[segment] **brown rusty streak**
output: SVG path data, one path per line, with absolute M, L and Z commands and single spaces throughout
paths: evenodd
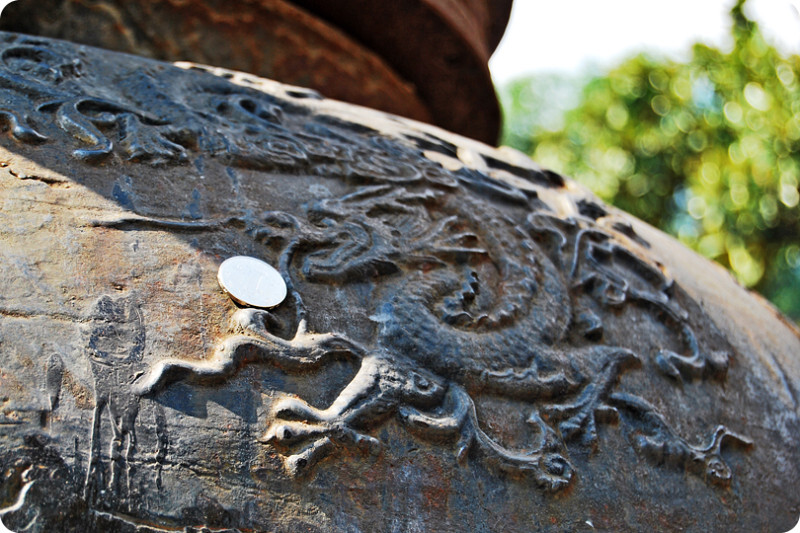
M 62 385 L 64 389 L 70 392 L 74 399 L 77 409 L 88 410 L 94 408 L 94 402 L 93 395 L 87 387 L 78 381 L 74 375 L 69 370 L 65 370 L 62 377 Z

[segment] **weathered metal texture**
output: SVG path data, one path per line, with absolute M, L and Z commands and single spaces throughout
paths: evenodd
M 435 124 L 485 142 L 495 143 L 499 134 L 500 111 L 486 63 L 504 31 L 512 1 L 464 0 L 345 1 L 211 0 L 188 2 L 181 0 L 18 0 L 5 9 L 0 24 L 2 30 L 52 37 L 169 61 L 189 60 L 248 72 L 316 90 L 329 97 Z
M 313 92 L 222 70 L 186 65 L 180 67 L 45 39 L 4 34 L 0 39 L 0 118 L 5 129 L 0 158 L 0 520 L 13 531 L 506 531 L 784 531 L 800 516 L 800 359 L 800 335 L 769 306 L 737 285 L 726 273 L 647 225 L 604 205 L 580 186 L 511 151 L 497 150 L 438 129 L 320 98 Z M 270 311 L 237 306 L 216 283 L 219 264 L 235 254 L 256 257 L 278 268 L 289 291 L 285 301 Z
M 0 21 L 0 29 L 64 39 L 79 43 L 170 61 L 189 60 L 228 67 L 315 89 L 330 97 L 429 122 L 432 114 L 417 94 L 414 85 L 398 75 L 386 61 L 325 22 L 283 0 L 235 1 L 131 0 L 101 0 L 93 3 L 80 0 L 19 0 L 6 8 Z

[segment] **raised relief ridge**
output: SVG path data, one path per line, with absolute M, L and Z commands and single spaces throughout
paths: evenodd
M 324 113 L 313 94 L 298 93 L 239 74 L 168 69 L 153 77 L 146 64 L 121 74 L 114 94 L 93 92 L 89 58 L 69 58 L 59 44 L 8 36 L 0 52 L 0 88 L 8 103 L 0 115 L 16 142 L 41 143 L 65 135 L 74 157 L 90 165 L 113 158 L 151 165 L 183 165 L 202 154 L 229 166 L 338 179 L 354 188 L 345 195 L 307 203 L 301 213 L 274 211 L 219 220 L 160 219 L 136 215 L 97 224 L 122 230 L 143 226 L 179 232 L 234 226 L 263 245 L 264 258 L 273 259 L 287 285 L 292 317 L 254 308 L 234 312 L 229 333 L 205 361 L 169 357 L 156 362 L 144 374 L 129 374 L 125 392 L 97 392 L 96 421 L 107 410 L 115 426 L 112 482 L 124 479 L 125 456 L 134 452 L 133 420 L 117 416 L 114 406 L 124 402 L 134 419 L 140 397 L 154 395 L 178 380 L 208 385 L 231 379 L 245 364 L 269 363 L 290 372 L 311 372 L 336 357 L 356 361 L 358 373 L 327 408 L 319 409 L 302 399 L 285 396 L 275 402 L 262 440 L 284 451 L 286 470 L 296 476 L 345 447 L 375 452 L 382 446 L 374 430 L 393 416 L 422 440 L 452 445 L 461 462 L 474 450 L 500 469 L 530 478 L 549 491 L 564 489 L 575 477 L 568 446 L 601 450 L 598 426 L 618 423 L 643 457 L 657 464 L 676 466 L 724 486 L 732 475 L 721 454 L 723 444 L 750 442 L 723 426 L 711 430 L 708 444 L 690 445 L 653 404 L 625 390 L 620 378 L 629 373 L 659 374 L 671 386 L 724 383 L 732 353 L 725 345 L 714 346 L 695 332 L 687 305 L 695 306 L 649 254 L 647 243 L 628 225 L 558 175 L 492 152 L 462 147 L 429 132 L 420 132 L 397 119 L 398 135 L 388 136 L 360 123 Z M 304 303 L 304 286 L 343 287 L 367 281 L 375 287 L 369 310 L 375 338 L 358 340 L 345 331 L 314 332 L 315 308 Z M 525 404 L 530 444 L 517 449 L 492 436 L 477 406 L 482 395 Z M 646 315 L 655 334 L 636 347 L 609 340 L 604 322 L 618 318 L 633 306 Z M 98 307 L 135 325 L 135 313 L 124 304 L 99 301 Z M 131 331 L 120 351 L 134 359 L 141 339 Z M 96 467 L 90 465 L 87 491 L 98 485 Z M 92 366 L 100 383 L 104 380 L 102 366 Z
M 309 372 L 332 358 L 345 357 L 359 361 L 359 372 L 328 408 L 318 409 L 300 399 L 288 397 L 275 402 L 264 441 L 286 450 L 286 471 L 297 475 L 344 446 L 375 453 L 381 445 L 370 431 L 393 416 L 421 438 L 435 442 L 451 442 L 460 461 L 475 449 L 501 469 L 523 474 L 551 491 L 568 486 L 575 473 L 566 444 L 597 448 L 599 423 L 623 423 L 629 430 L 634 447 L 656 464 L 678 465 L 716 484 L 727 485 L 732 476 L 719 451 L 725 441 L 748 447 L 749 441 L 722 426 L 713 431 L 709 445 L 691 445 L 644 399 L 617 390 L 621 374 L 643 368 L 657 369 L 670 381 L 689 384 L 695 380 L 725 381 L 730 352 L 702 350 L 686 312 L 672 296 L 675 284 L 625 236 L 576 211 L 571 217 L 559 217 L 531 199 L 533 211 L 518 225 L 502 208 L 476 198 L 469 187 L 423 183 L 419 185 L 365 185 L 342 197 L 309 203 L 303 217 L 283 212 L 267 212 L 246 230 L 268 249 L 280 249 L 277 262 L 291 294 L 296 326 L 292 338 L 281 338 L 272 331 L 292 331 L 274 312 L 244 308 L 233 315 L 230 336 L 220 343 L 213 357 L 200 363 L 170 358 L 157 363 L 135 386 L 140 395 L 154 394 L 174 381 L 204 382 L 230 379 L 243 365 L 266 361 L 290 372 Z M 377 325 L 377 338 L 370 343 L 357 342 L 340 333 L 309 333 L 307 325 L 314 313 L 304 305 L 297 283 L 345 285 L 366 279 L 377 285 L 372 319 Z M 636 306 L 652 316 L 683 349 L 682 353 L 653 345 L 644 354 L 604 342 L 602 315 L 625 306 Z M 485 432 L 474 399 L 483 393 L 529 404 L 527 420 L 536 445 L 511 450 Z

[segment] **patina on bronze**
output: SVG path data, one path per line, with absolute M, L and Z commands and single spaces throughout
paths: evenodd
M 499 135 L 500 113 L 487 65 L 489 57 L 499 42 L 510 14 L 511 0 L 193 0 L 17 0 L 3 11 L 0 30 L 45 36 L 170 61 L 187 60 L 245 71 L 287 83 L 312 88 L 329 97 L 431 123 L 484 142 L 495 143 Z
M 186 64 L 177 66 L 37 37 L 3 34 L 0 38 L 0 119 L 4 128 L 0 153 L 0 519 L 12 530 L 41 531 L 643 531 L 784 531 L 800 516 L 800 412 L 800 334 L 773 309 L 737 285 L 728 274 L 656 230 L 602 203 L 587 190 L 507 149 L 498 150 L 430 126 L 328 100 L 310 91 L 222 69 Z M 270 310 L 235 304 L 216 282 L 220 263 L 239 254 L 274 264 L 287 286 L 287 298 Z

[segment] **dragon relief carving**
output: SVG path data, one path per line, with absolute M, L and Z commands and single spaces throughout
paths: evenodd
M 748 446 L 750 441 L 721 426 L 714 430 L 707 445 L 694 446 L 679 436 L 657 409 L 641 398 L 616 390 L 621 373 L 643 367 L 643 355 L 623 347 L 603 344 L 602 308 L 632 305 L 644 307 L 685 347 L 681 353 L 661 348 L 653 354 L 653 363 L 669 380 L 725 379 L 729 353 L 702 351 L 684 310 L 669 296 L 673 285 L 657 266 L 632 250 L 619 231 L 606 229 L 577 209 L 573 217 L 560 217 L 540 206 L 519 225 L 499 207 L 475 197 L 456 184 L 445 190 L 438 181 L 423 186 L 365 185 L 343 197 L 312 202 L 302 217 L 283 212 L 268 212 L 248 230 L 255 239 L 280 252 L 278 263 L 295 307 L 291 337 L 286 339 L 275 332 L 288 330 L 273 311 L 245 308 L 233 313 L 229 336 L 220 343 L 212 357 L 201 362 L 178 359 L 160 360 L 134 386 L 139 395 L 152 395 L 175 381 L 214 382 L 230 378 L 245 364 L 268 362 L 290 372 L 308 372 L 337 357 L 358 360 L 359 371 L 328 408 L 320 409 L 297 397 L 281 397 L 271 407 L 271 422 L 262 440 L 287 451 L 284 462 L 288 473 L 297 476 L 337 450 L 350 447 L 369 452 L 381 448 L 372 430 L 393 416 L 422 439 L 452 443 L 461 462 L 475 449 L 502 470 L 519 473 L 554 491 L 566 488 L 575 474 L 566 443 L 596 447 L 598 424 L 622 420 L 631 430 L 632 445 L 653 462 L 680 465 L 714 483 L 726 485 L 732 476 L 720 453 L 724 442 Z M 376 285 L 372 320 L 376 325 L 376 339 L 360 343 L 339 332 L 315 333 L 308 330 L 310 316 L 296 282 L 338 286 L 369 280 Z M 491 437 L 482 425 L 473 399 L 483 393 L 529 404 L 527 420 L 534 445 L 512 450 Z
M 612 217 L 592 201 L 570 199 L 562 178 L 553 173 L 473 154 L 429 133 L 398 126 L 402 133 L 388 138 L 365 125 L 348 122 L 306 102 L 318 98 L 242 75 L 208 68 L 169 69 L 147 62 L 114 75 L 120 81 L 111 88 L 91 67 L 91 48 L 74 58 L 57 43 L 21 36 L 6 36 L 0 49 L 0 121 L 18 143 L 42 144 L 59 135 L 79 144 L 71 156 L 90 165 L 114 158 L 150 165 L 188 165 L 193 157 L 208 156 L 229 166 L 340 179 L 355 189 L 347 195 L 309 203 L 300 215 L 272 210 L 254 221 L 248 214 L 241 219 L 251 236 L 276 255 L 294 313 L 288 324 L 274 311 L 244 308 L 232 314 L 229 334 L 206 360 L 163 359 L 137 377 L 126 393 L 99 398 L 94 426 L 106 407 L 116 426 L 115 472 L 122 478 L 121 441 L 133 450 L 132 421 L 117 420 L 117 403 L 155 394 L 176 381 L 219 382 L 231 378 L 244 364 L 270 363 L 290 372 L 311 372 L 335 357 L 357 361 L 358 373 L 325 410 L 298 398 L 285 396 L 274 402 L 264 440 L 285 451 L 286 471 L 297 476 L 341 448 L 380 449 L 374 430 L 393 416 L 420 438 L 452 445 L 460 462 L 477 452 L 500 469 L 530 478 L 549 491 L 564 489 L 575 476 L 567 445 L 597 447 L 598 424 L 616 422 L 627 427 L 632 445 L 653 463 L 679 465 L 715 484 L 728 485 L 732 475 L 720 452 L 725 442 L 749 447 L 749 441 L 721 425 L 711 432 L 708 443 L 693 446 L 644 398 L 619 390 L 623 373 L 656 368 L 669 381 L 725 380 L 730 353 L 703 349 L 686 312 L 673 296 L 675 285 L 647 255 L 646 246 L 625 223 L 606 224 Z M 370 340 L 357 340 L 340 332 L 312 332 L 315 318 L 302 299 L 303 283 L 342 287 L 366 280 L 374 287 L 371 312 L 376 334 Z M 633 349 L 608 343 L 602 318 L 628 306 L 640 307 L 662 327 L 679 351 L 657 345 Z M 531 444 L 515 450 L 492 437 L 482 422 L 475 398 L 488 394 L 526 404 Z M 104 224 L 115 227 L 141 223 L 174 231 L 219 227 L 219 222 L 156 220 L 137 217 Z M 554 190 L 560 201 L 547 202 Z

